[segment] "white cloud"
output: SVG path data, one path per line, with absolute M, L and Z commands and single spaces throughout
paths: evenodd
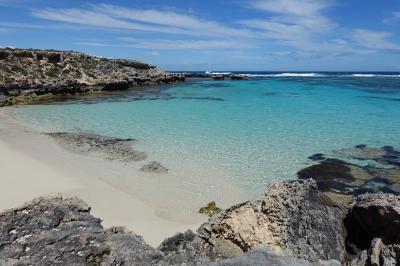
M 149 31 L 153 32 L 172 33 L 185 33 L 185 31 L 176 28 L 159 26 L 154 26 L 131 22 L 112 17 L 106 14 L 101 13 L 87 10 L 73 9 L 45 9 L 43 10 L 37 10 L 32 12 L 33 16 L 44 19 L 53 21 L 64 22 L 89 26 L 105 28 L 112 28 L 128 30 Z
M 154 51 L 147 53 L 152 56 L 159 56 L 160 54 L 160 52 L 158 51 Z
M 250 7 L 251 6 L 258 9 L 275 13 L 280 13 L 284 14 L 300 16 L 305 17 L 313 17 L 319 14 L 321 10 L 328 7 L 330 4 L 330 2 L 322 0 L 301 0 L 303 1 L 295 0 L 257 0 L 250 3 Z
M 400 11 L 396 11 L 398 12 L 392 12 L 392 13 L 389 17 L 384 19 L 383 22 L 384 23 L 388 24 L 398 22 L 396 21 L 400 21 Z
M 83 41 L 75 42 L 75 44 L 84 46 L 105 47 L 121 47 L 130 48 L 158 50 L 189 50 L 226 49 L 230 49 L 255 48 L 255 45 L 243 42 L 231 40 L 220 40 L 216 39 L 210 40 L 181 40 L 159 39 L 141 39 L 129 37 L 123 37 L 119 39 L 118 44 L 114 44 L 100 41 Z M 153 55 L 159 55 L 159 51 L 154 51 L 147 53 Z
M 39 18 L 49 20 L 102 28 L 110 28 L 148 32 L 155 32 L 173 34 L 198 35 L 250 36 L 251 32 L 247 30 L 231 28 L 217 22 L 200 19 L 196 17 L 172 12 L 154 10 L 138 9 L 133 9 L 111 5 L 102 4 L 100 5 L 91 5 L 89 9 L 42 9 L 33 11 L 32 15 Z
M 110 44 L 101 42 L 85 41 L 80 41 L 82 42 L 75 42 L 74 44 L 85 46 L 100 47 L 116 47 L 117 45 Z
M 264 36 L 277 41 L 283 44 L 304 50 L 317 49 L 328 46 L 336 46 L 336 44 L 329 44 L 327 43 L 319 44 L 317 38 L 320 35 L 327 34 L 337 26 L 327 17 L 322 14 L 322 11 L 331 5 L 331 1 L 319 0 L 306 0 L 302 1 L 294 0 L 259 0 L 249 3 L 250 7 L 266 12 L 267 17 L 256 19 L 238 21 L 240 24 L 261 31 Z
M 388 50 L 400 50 L 400 44 L 395 43 L 388 40 L 392 35 L 392 33 L 386 32 L 377 31 L 373 31 L 362 29 L 358 29 L 354 31 L 352 35 L 355 42 L 359 44 L 360 46 L 365 47 L 370 49 L 374 49 L 381 50 L 381 49 Z
M 95 10 L 112 16 L 129 20 L 132 20 L 144 23 L 155 24 L 173 27 L 186 30 L 193 34 L 200 33 L 198 34 L 212 35 L 210 34 L 218 35 L 222 34 L 232 36 L 249 36 L 252 34 L 246 30 L 231 28 L 217 22 L 200 19 L 196 17 L 169 11 L 149 9 L 136 9 L 121 7 L 113 5 L 102 4 L 95 7 Z
M 164 49 L 169 50 L 190 49 L 194 50 L 201 49 L 223 49 L 246 48 L 254 48 L 254 45 L 239 41 L 229 40 L 176 40 L 160 39 L 152 40 L 131 38 L 129 37 L 125 37 L 120 39 L 125 42 L 124 46 L 127 46 L 132 48 L 149 49 Z

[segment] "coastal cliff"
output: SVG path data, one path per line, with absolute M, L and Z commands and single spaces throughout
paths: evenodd
M 155 85 L 176 82 L 180 82 L 185 80 L 184 76 L 180 75 L 175 75 L 159 70 L 152 65 L 132 60 L 114 59 L 109 59 L 87 55 L 79 52 L 69 51 L 39 50 L 3 48 L 0 51 L 0 106 L 22 103 L 30 103 L 40 100 L 69 95 L 96 93 L 106 91 L 125 90 L 133 87 Z
M 381 193 L 361 195 L 350 208 L 343 208 L 335 205 L 317 190 L 317 183 L 313 180 L 298 180 L 268 185 L 264 198 L 236 205 L 214 216 L 199 228 L 197 234 L 190 231 L 179 233 L 163 241 L 157 249 L 145 243 L 142 237 L 122 227 L 103 228 L 99 219 L 92 216 L 88 205 L 78 198 L 63 198 L 60 194 L 36 199 L 19 208 L 6 211 L 0 214 L 0 265 L 193 265 L 342 265 L 398 265 L 400 258 L 399 224 L 400 220 L 400 196 Z M 349 253 L 350 247 L 354 250 Z

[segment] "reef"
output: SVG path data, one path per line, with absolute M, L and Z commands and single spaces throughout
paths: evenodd
M 389 146 L 385 146 L 381 148 L 371 148 L 361 143 L 353 148 L 348 148 L 335 151 L 331 154 L 314 154 L 308 158 L 318 163 L 303 169 L 296 173 L 300 179 L 305 179 L 312 178 L 316 180 L 318 185 L 318 189 L 333 199 L 346 205 L 352 202 L 357 195 L 361 195 L 367 193 L 375 193 L 380 191 L 391 194 L 400 195 L 400 152 Z

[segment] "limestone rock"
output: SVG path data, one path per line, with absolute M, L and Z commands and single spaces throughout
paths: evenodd
M 228 257 L 236 257 L 261 245 L 279 253 L 311 261 L 336 259 L 342 261 L 344 257 L 344 241 L 342 225 L 343 210 L 336 206 L 330 205 L 330 201 L 318 192 L 316 183 L 314 180 L 292 181 L 268 185 L 264 199 L 251 201 L 236 205 L 214 216 L 198 230 L 200 236 L 212 244 L 224 255 Z
M 20 208 L 7 211 L 0 214 L 0 265 L 8 263 L 10 265 L 52 265 L 56 264 L 65 265 L 148 265 L 160 263 L 163 258 L 163 253 L 147 245 L 140 236 L 120 228 L 104 229 L 101 225 L 100 220 L 90 215 L 90 207 L 77 198 L 64 198 L 59 195 L 55 196 L 38 198 Z
M 281 256 L 272 251 L 267 249 L 264 247 L 260 247 L 246 253 L 242 256 L 236 258 L 215 262 L 208 265 L 213 266 L 246 266 L 250 265 L 255 266 L 263 266 L 267 265 L 282 266 L 309 266 L 314 265 L 307 261 L 290 257 Z
M 190 230 L 184 233 L 178 233 L 170 238 L 164 240 L 158 248 L 165 256 L 165 261 L 170 265 L 197 265 L 201 264 L 201 265 L 224 258 L 211 244 L 200 238 Z
M 68 95 L 80 95 L 105 91 L 126 90 L 132 87 L 161 84 L 185 81 L 184 75 L 175 75 L 162 71 L 158 70 L 155 66 L 132 60 L 109 59 L 87 55 L 80 52 L 66 51 L 0 48 L 0 106 L 22 103 L 28 103 L 37 101 L 57 98 Z
M 387 266 L 400 265 L 400 245 L 398 244 L 394 244 L 392 245 L 388 245 L 384 247 L 382 252 L 381 254 L 382 266 Z
M 377 237 L 381 238 L 385 245 L 394 244 L 400 244 L 400 196 L 393 195 L 380 192 L 381 193 L 367 194 L 358 196 L 355 205 L 350 210 L 345 220 L 345 224 L 348 232 L 347 242 L 355 245 L 358 249 L 363 250 L 368 248 L 372 240 Z

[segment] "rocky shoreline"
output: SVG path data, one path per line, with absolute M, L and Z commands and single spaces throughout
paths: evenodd
M 111 91 L 126 90 L 133 87 L 165 84 L 185 81 L 185 75 L 173 74 L 159 70 L 155 66 L 132 60 L 112 59 L 103 58 L 72 51 L 62 51 L 4 48 L 0 48 L 0 106 L 31 103 L 42 100 L 47 100 L 74 95 L 81 95 Z
M 88 205 L 76 198 L 63 198 L 60 194 L 36 199 L 19 208 L 6 211 L 0 214 L 0 265 L 206 265 L 397 265 L 400 261 L 400 197 L 392 194 L 379 193 L 359 195 L 351 207 L 345 208 L 336 204 L 317 189 L 317 183 L 313 179 L 282 182 L 269 185 L 266 189 L 265 195 L 260 199 L 239 204 L 225 210 L 213 216 L 194 233 L 190 231 L 179 233 L 163 241 L 157 249 L 146 244 L 142 237 L 121 227 L 115 227 L 106 229 L 101 226 L 101 220 L 92 216 Z
M 343 149 L 327 154 L 315 154 L 308 158 L 317 163 L 298 171 L 299 180 L 275 183 L 268 186 L 263 197 L 238 204 L 224 210 L 219 209 L 213 201 L 202 211 L 210 216 L 209 221 L 200 226 L 195 233 L 191 231 L 177 234 L 163 241 L 158 248 L 151 247 L 138 235 L 123 227 L 103 228 L 100 219 L 90 216 L 90 207 L 77 198 L 65 198 L 59 195 L 38 198 L 19 208 L 0 213 L 0 265 L 51 265 L 55 264 L 86 265 L 250 265 L 326 265 L 400 265 L 400 197 L 398 185 L 400 181 L 399 168 L 400 153 L 392 147 L 372 148 L 365 145 L 358 145 L 352 148 Z M 43 134 L 50 136 L 60 145 L 73 152 L 104 157 L 108 160 L 117 160 L 125 163 L 143 161 L 148 155 L 134 149 L 134 138 L 122 139 L 87 133 L 56 132 Z M 142 171 L 158 174 L 168 173 L 167 169 L 156 161 L 142 166 Z

